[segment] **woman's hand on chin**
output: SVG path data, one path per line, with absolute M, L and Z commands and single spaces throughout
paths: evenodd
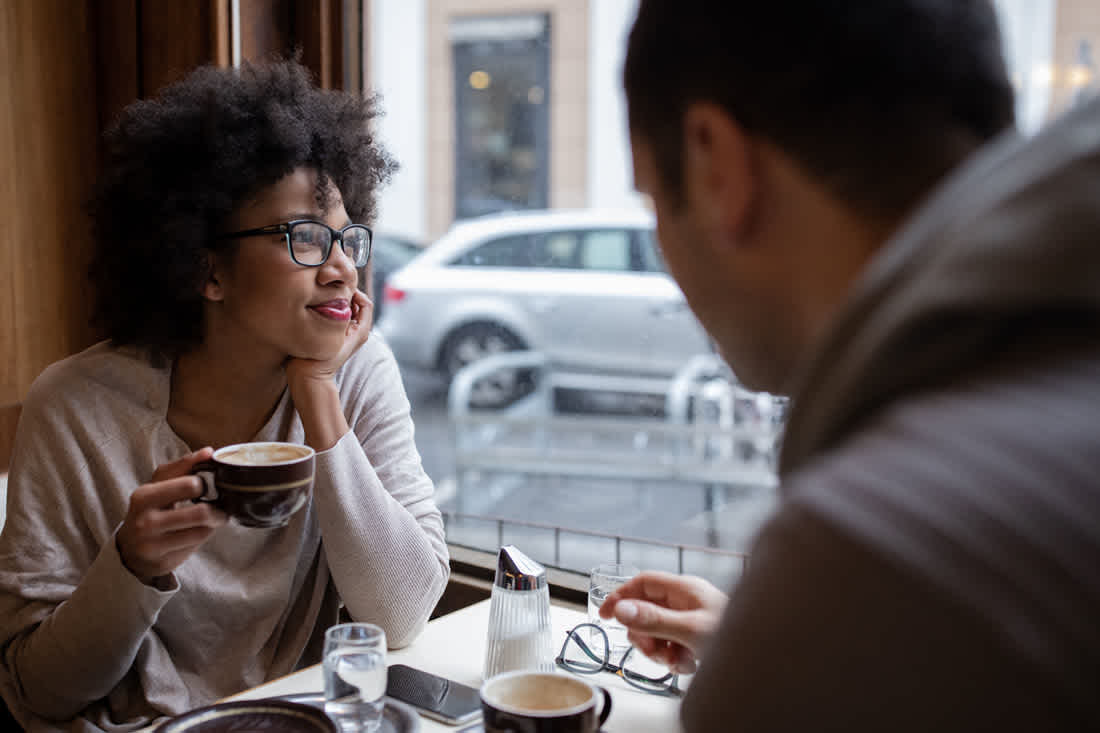
M 356 290 L 352 298 L 351 305 L 352 315 L 347 325 L 342 346 L 335 355 L 327 359 L 316 359 L 292 357 L 287 360 L 285 369 L 289 386 L 293 394 L 296 386 L 304 386 L 317 381 L 330 381 L 351 355 L 367 341 L 373 324 L 373 304 L 363 292 Z
M 291 358 L 286 362 L 285 369 L 290 395 L 301 419 L 305 435 L 305 442 L 319 452 L 330 449 L 350 429 L 342 410 L 338 389 L 333 377 L 350 356 L 367 341 L 372 325 L 373 305 L 363 292 L 356 291 L 351 303 L 352 315 L 345 334 L 343 344 L 338 353 L 328 359 Z

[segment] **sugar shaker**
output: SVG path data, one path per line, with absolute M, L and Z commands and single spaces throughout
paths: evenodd
M 492 589 L 484 674 L 485 680 L 501 672 L 525 669 L 553 672 L 554 668 L 549 593 L 545 569 L 511 544 L 500 547 L 494 584 Z

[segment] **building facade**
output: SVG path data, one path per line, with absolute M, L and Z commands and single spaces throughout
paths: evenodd
M 367 87 L 381 94 L 386 112 L 378 131 L 402 166 L 381 199 L 379 228 L 429 243 L 459 218 L 504 210 L 551 207 L 637 207 L 645 204 L 633 190 L 625 107 L 620 78 L 627 34 L 638 0 L 370 0 L 366 9 Z M 1100 0 L 995 0 L 1002 22 L 1007 62 L 1018 92 L 1018 117 L 1021 129 L 1030 133 L 1094 88 L 1098 70 L 1093 62 L 1100 49 Z

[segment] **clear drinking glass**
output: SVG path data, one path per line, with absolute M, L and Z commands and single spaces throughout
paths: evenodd
M 382 628 L 368 623 L 346 623 L 333 626 L 326 630 L 324 647 L 323 668 L 325 695 L 325 711 L 344 733 L 370 733 L 378 729 L 381 723 L 387 679 L 386 638 Z
M 640 572 L 638 568 L 631 565 L 616 563 L 604 563 L 591 568 L 590 575 L 588 597 L 588 615 L 590 622 L 601 627 L 607 635 L 612 654 L 624 652 L 630 645 L 625 627 L 613 619 L 602 619 L 597 611 L 610 594 Z

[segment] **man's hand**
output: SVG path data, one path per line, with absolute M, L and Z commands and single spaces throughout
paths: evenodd
M 644 655 L 668 665 L 672 671 L 685 674 L 694 673 L 705 640 L 717 626 L 727 601 L 726 595 L 702 578 L 652 571 L 646 571 L 636 576 L 609 595 L 598 611 L 604 619 L 614 618 L 627 627 L 629 641 Z
M 211 457 L 213 452 L 208 446 L 173 462 L 157 467 L 150 482 L 139 487 L 131 496 L 127 515 L 116 535 L 116 545 L 124 565 L 145 584 L 153 585 L 155 580 L 172 572 L 202 545 L 227 519 L 225 513 L 208 503 L 195 503 L 189 501 L 203 495 L 202 479 L 190 473 L 194 465 Z

